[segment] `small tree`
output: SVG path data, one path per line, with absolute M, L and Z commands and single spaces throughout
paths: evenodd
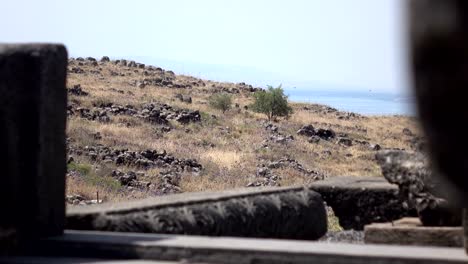
M 251 107 L 253 111 L 260 113 L 264 113 L 268 118 L 269 121 L 276 119 L 276 117 L 289 116 L 293 112 L 292 108 L 288 105 L 287 96 L 285 95 L 281 85 L 276 88 L 271 86 L 267 86 L 268 90 L 259 91 L 254 94 L 254 102 Z
M 230 95 L 225 93 L 220 93 L 212 95 L 209 99 L 209 102 L 210 106 L 216 109 L 220 110 L 224 113 L 231 108 L 232 103 L 232 99 Z

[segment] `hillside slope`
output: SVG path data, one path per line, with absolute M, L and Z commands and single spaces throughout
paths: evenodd
M 69 161 L 67 179 L 67 192 L 70 203 L 85 204 L 85 200 L 96 199 L 97 192 L 103 201 L 131 199 L 180 192 L 219 190 L 249 186 L 303 185 L 318 180 L 339 175 L 382 176 L 374 157 L 376 150 L 383 148 L 416 149 L 421 145 L 416 119 L 402 116 L 363 116 L 352 113 L 345 113 L 323 105 L 293 103 L 294 114 L 288 119 L 269 124 L 264 116 L 250 111 L 247 106 L 252 102 L 252 93 L 258 89 L 246 84 L 223 83 L 175 74 L 171 71 L 126 60 L 111 61 L 106 57 L 98 61 L 92 58 L 69 59 L 67 86 L 69 90 L 68 123 L 67 129 Z M 211 108 L 208 103 L 208 97 L 218 91 L 232 94 L 235 107 L 224 114 Z

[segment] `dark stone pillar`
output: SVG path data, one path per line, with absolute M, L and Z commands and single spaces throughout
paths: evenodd
M 451 194 L 451 202 L 457 202 L 459 206 L 468 207 L 468 142 L 465 138 L 468 134 L 468 102 L 468 1 L 462 0 L 414 0 L 410 2 L 410 37 L 413 73 L 415 90 L 418 102 L 418 109 L 424 130 L 429 142 L 429 148 L 435 170 L 447 180 L 446 193 Z M 467 214 L 464 214 L 465 232 L 468 232 L 468 221 Z M 464 246 L 468 251 L 468 243 Z
M 66 78 L 67 52 L 65 47 L 61 45 L 33 44 L 21 45 L 0 45 L 0 206 L 0 247 L 0 251 L 5 251 L 5 247 L 29 239 L 52 235 L 58 235 L 63 233 L 65 213 L 65 186 L 66 158 L 65 136 L 66 118 Z
M 458 191 L 451 199 L 458 202 L 465 207 L 468 194 L 468 142 L 465 138 L 468 134 L 468 108 L 467 104 L 468 72 L 468 1 L 460 0 L 412 0 L 410 6 L 410 32 L 413 78 L 418 104 L 418 110 L 425 133 L 428 139 L 430 153 L 434 167 L 450 184 L 450 193 L 454 194 Z

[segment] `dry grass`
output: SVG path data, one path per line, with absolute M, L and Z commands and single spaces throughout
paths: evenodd
M 233 101 L 241 106 L 224 113 L 210 108 L 206 102 L 211 93 L 220 87 L 233 88 L 236 84 L 205 81 L 206 86 L 194 86 L 190 89 L 180 89 L 151 86 L 139 88 L 130 84 L 148 77 L 143 75 L 143 70 L 118 66 L 111 63 L 99 64 L 101 74 L 89 73 L 97 68 L 84 65 L 85 74 L 69 74 L 68 86 L 79 84 L 91 95 L 86 97 L 70 96 L 68 100 L 82 106 L 91 108 L 96 102 L 110 102 L 122 105 L 131 104 L 137 106 L 150 102 L 166 103 L 174 107 L 198 110 L 202 113 L 202 124 L 181 125 L 171 121 L 172 130 L 168 133 L 157 133 L 159 125 L 153 125 L 135 117 L 127 116 L 111 116 L 112 122 L 104 124 L 75 117 L 69 118 L 67 132 L 74 144 L 82 146 L 100 144 L 108 146 L 138 150 L 150 149 L 165 150 L 170 154 L 179 158 L 194 158 L 204 166 L 199 175 L 183 174 L 179 185 L 185 192 L 198 191 L 219 190 L 242 187 L 253 179 L 258 165 L 286 157 L 295 159 L 309 169 L 320 171 L 331 177 L 339 175 L 354 176 L 381 176 L 379 168 L 374 159 L 375 152 L 364 146 L 356 144 L 350 147 L 345 147 L 323 140 L 318 143 L 309 143 L 306 138 L 296 134 L 297 129 L 306 124 L 311 124 L 315 127 L 330 128 L 339 133 L 347 133 L 352 139 L 363 140 L 389 148 L 400 148 L 411 149 L 409 136 L 403 135 L 402 130 L 407 128 L 419 135 L 417 120 L 402 116 L 373 116 L 348 120 L 338 119 L 333 113 L 325 114 L 303 110 L 304 104 L 293 104 L 294 114 L 287 120 L 282 120 L 276 124 L 282 134 L 292 134 L 296 140 L 286 144 L 268 143 L 268 149 L 261 148 L 270 133 L 263 128 L 264 116 L 242 108 L 251 103 L 251 98 L 247 93 L 234 94 Z M 122 200 L 122 193 L 97 186 L 76 178 L 69 178 L 67 185 L 67 193 L 75 193 L 94 198 L 97 191 L 109 200 Z M 280 185 L 304 185 L 311 182 L 310 178 L 290 168 L 274 170 L 281 178 Z M 174 98 L 177 93 L 193 96 L 192 104 L 183 103 Z M 149 181 L 158 182 L 158 169 L 145 172 Z M 177 75 L 177 82 L 199 81 L 193 77 Z M 103 139 L 95 140 L 92 135 L 99 131 Z M 124 76 L 110 76 L 111 71 L 127 74 Z M 144 197 L 146 193 L 134 193 L 130 197 Z M 79 161 L 84 163 L 91 162 L 84 159 Z

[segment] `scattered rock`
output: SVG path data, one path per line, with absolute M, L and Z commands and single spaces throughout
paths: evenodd
M 82 89 L 80 84 L 76 84 L 78 85 L 75 85 L 71 88 L 68 89 L 68 92 L 73 95 L 80 96 L 87 96 L 90 94 Z
M 329 140 L 335 137 L 336 136 L 334 131 L 330 129 L 321 129 L 323 128 L 316 129 L 311 125 L 306 125 L 297 131 L 297 134 L 306 136 L 310 137 L 314 136 L 318 136 L 320 138 L 325 140 Z
M 315 135 L 314 135 L 310 137 L 309 136 L 308 142 L 311 143 L 319 143 L 321 139 L 319 139 L 321 138 Z
M 94 161 L 102 161 L 106 160 L 111 161 L 118 166 L 124 165 L 128 166 L 132 166 L 145 169 L 156 168 L 165 168 L 172 169 L 175 171 L 179 171 L 198 172 L 202 169 L 202 165 L 195 160 L 191 159 L 179 159 L 167 154 L 165 150 L 160 152 L 148 149 L 143 151 L 132 151 L 125 149 L 116 149 L 99 145 L 96 146 L 76 147 L 68 145 L 68 151 L 69 155 L 83 155 L 87 156 Z
M 267 131 L 276 132 L 274 133 L 278 132 L 278 126 L 275 125 L 271 123 L 268 123 L 264 126 Z
M 414 136 L 413 132 L 408 128 L 404 128 L 402 131 L 403 134 L 407 136 Z
M 71 73 L 78 74 L 82 74 L 86 72 L 82 69 L 83 68 L 78 67 L 73 67 L 68 71 Z
M 325 140 L 329 140 L 335 137 L 335 132 L 333 130 L 329 129 L 321 129 L 321 128 L 316 131 L 316 135 L 321 138 Z
M 139 82 L 136 84 L 138 88 L 145 88 L 146 87 L 145 83 L 141 82 Z
M 103 62 L 110 62 L 110 58 L 107 56 L 103 56 L 100 61 Z
M 193 122 L 200 122 L 201 120 L 201 116 L 198 110 L 194 111 L 183 111 L 174 119 L 178 122 L 183 124 L 187 124 Z
M 311 125 L 306 125 L 297 131 L 298 136 L 299 135 L 303 135 L 306 136 L 311 137 L 316 135 L 315 130 L 315 128 Z
M 285 158 L 275 161 L 269 162 L 266 166 L 266 168 L 271 169 L 285 168 L 286 167 L 292 168 L 308 176 L 313 177 L 310 179 L 315 180 L 322 180 L 325 178 L 325 174 L 321 173 L 322 172 L 307 169 L 295 159 Z M 265 167 L 265 165 L 262 165 L 262 167 Z
M 352 140 L 348 138 L 341 137 L 340 139 L 339 137 L 337 143 L 344 146 L 348 147 L 352 146 Z
M 182 189 L 178 186 L 178 182 L 180 181 L 180 175 L 177 173 L 173 171 L 168 171 L 166 172 L 160 172 L 161 182 L 159 186 L 157 187 L 159 192 L 161 192 L 161 194 L 166 194 L 181 193 Z
M 279 179 L 281 178 L 277 175 L 273 174 L 271 170 L 269 168 L 265 167 L 258 167 L 256 173 L 255 178 L 261 178 L 256 180 L 249 183 L 246 187 L 251 187 L 270 186 L 280 186 Z
M 182 102 L 190 104 L 192 103 L 192 97 L 191 97 L 187 95 L 177 94 L 176 93 L 175 98 L 180 100 Z

